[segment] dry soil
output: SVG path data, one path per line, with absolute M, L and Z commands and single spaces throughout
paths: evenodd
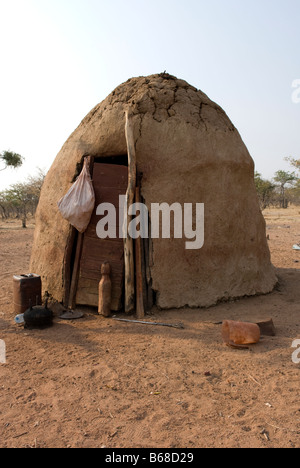
M 53 327 L 45 330 L 27 330 L 15 324 L 12 295 L 12 274 L 27 273 L 33 236 L 33 225 L 23 231 L 15 222 L 0 224 L 0 339 L 6 341 L 7 364 L 0 364 L 0 447 L 83 448 L 99 447 L 116 448 L 122 447 L 135 448 L 256 447 L 263 448 L 300 447 L 299 365 L 292 362 L 292 342 L 300 337 L 300 253 L 292 249 L 293 244 L 300 242 L 300 207 L 286 210 L 267 210 L 265 214 L 272 258 L 279 280 L 277 289 L 269 295 L 242 299 L 204 310 L 181 309 L 166 312 L 153 309 L 147 320 L 184 324 L 184 329 L 167 328 L 124 323 L 102 318 L 87 309 L 82 320 L 67 322 L 56 318 Z M 220 322 L 226 319 L 249 320 L 253 321 L 273 317 L 277 332 L 276 337 L 262 337 L 260 343 L 247 350 L 228 349 L 222 342 Z

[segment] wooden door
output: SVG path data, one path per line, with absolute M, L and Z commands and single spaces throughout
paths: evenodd
M 122 305 L 122 300 L 124 277 L 124 243 L 122 238 L 119 238 L 119 196 L 126 194 L 128 183 L 128 168 L 124 166 L 100 163 L 95 162 L 93 172 L 93 182 L 96 199 L 95 208 L 88 229 L 84 234 L 76 299 L 78 305 L 98 306 L 98 288 L 101 277 L 101 264 L 107 261 L 110 263 L 112 272 L 111 276 L 112 282 L 112 310 L 117 311 L 121 309 Z M 96 226 L 102 217 L 96 215 L 97 206 L 102 203 L 110 203 L 114 205 L 116 209 L 117 239 L 99 239 L 96 232 Z

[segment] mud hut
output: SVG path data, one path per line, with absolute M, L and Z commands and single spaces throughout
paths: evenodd
M 276 280 L 266 239 L 266 225 L 260 210 L 254 183 L 254 163 L 238 132 L 223 110 L 203 93 L 184 81 L 166 74 L 131 79 L 117 88 L 88 114 L 67 141 L 57 156 L 45 180 L 36 216 L 36 226 L 30 270 L 42 276 L 43 289 L 60 302 L 96 306 L 101 263 L 108 260 L 111 264 L 114 294 L 112 309 L 117 310 L 124 306 L 124 289 L 127 278 L 124 272 L 124 239 L 101 240 L 95 235 L 98 217 L 95 208 L 88 231 L 81 236 L 61 217 L 56 204 L 68 190 L 80 172 L 85 156 L 90 158 L 97 204 L 105 201 L 118 205 L 118 196 L 128 191 L 128 164 L 130 149 L 134 152 L 140 196 L 151 213 L 151 204 L 204 204 L 204 244 L 197 249 L 187 249 L 186 239 L 175 235 L 176 226 L 172 221 L 170 238 L 155 237 L 143 240 L 141 250 L 135 253 L 135 260 L 142 263 L 144 302 L 155 303 L 159 308 L 205 307 L 233 298 L 268 293 L 273 290 Z M 125 131 L 126 111 L 131 116 L 129 133 Z

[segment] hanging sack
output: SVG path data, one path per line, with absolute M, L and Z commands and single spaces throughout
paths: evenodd
M 83 169 L 76 182 L 72 186 L 68 192 L 58 203 L 58 207 L 64 219 L 65 219 L 81 233 L 85 232 L 89 224 L 95 205 L 95 194 L 89 170 L 88 160 L 85 158 Z

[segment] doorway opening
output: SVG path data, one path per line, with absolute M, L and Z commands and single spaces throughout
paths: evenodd
M 84 234 L 80 234 L 75 228 L 71 228 L 65 256 L 64 271 L 64 306 L 71 308 L 78 306 L 98 307 L 99 291 L 99 283 L 101 279 L 101 265 L 106 262 L 111 264 L 112 298 L 111 311 L 119 312 L 124 310 L 125 278 L 124 238 L 109 239 L 102 239 L 97 236 L 97 225 L 101 218 L 97 214 L 97 207 L 103 203 L 109 203 L 114 205 L 117 214 L 116 229 L 117 234 L 120 228 L 119 209 L 119 197 L 126 194 L 128 186 L 128 155 L 123 155 L 108 157 L 93 157 L 85 155 L 90 159 L 90 168 L 96 200 L 94 210 L 88 228 Z M 146 239 L 141 242 L 141 250 L 140 261 L 142 269 L 141 274 L 141 279 L 143 294 L 144 310 L 150 310 L 155 303 L 155 293 L 152 289 L 151 267 L 152 249 L 152 239 Z M 136 253 L 133 253 L 134 264 L 136 261 Z M 140 185 L 141 179 L 138 174 L 138 180 Z M 79 167 L 77 167 L 78 176 L 80 174 Z M 81 166 L 83 166 L 84 157 Z
M 112 311 L 122 310 L 124 291 L 124 252 L 123 239 L 99 239 L 96 232 L 97 224 L 100 219 L 96 214 L 97 208 L 100 203 L 112 203 L 119 213 L 119 196 L 126 194 L 128 182 L 128 159 L 127 155 L 107 157 L 93 157 L 85 155 L 90 161 L 90 169 L 96 200 L 89 226 L 84 234 L 80 234 L 75 228 L 71 228 L 65 257 L 64 272 L 64 285 L 65 289 L 64 300 L 64 305 L 73 308 L 77 305 L 84 305 L 92 307 L 98 307 L 98 289 L 101 278 L 101 263 L 110 262 L 112 270 L 111 278 L 112 282 Z M 77 166 L 76 173 L 80 174 L 80 168 Z M 82 157 L 82 169 L 84 159 Z

